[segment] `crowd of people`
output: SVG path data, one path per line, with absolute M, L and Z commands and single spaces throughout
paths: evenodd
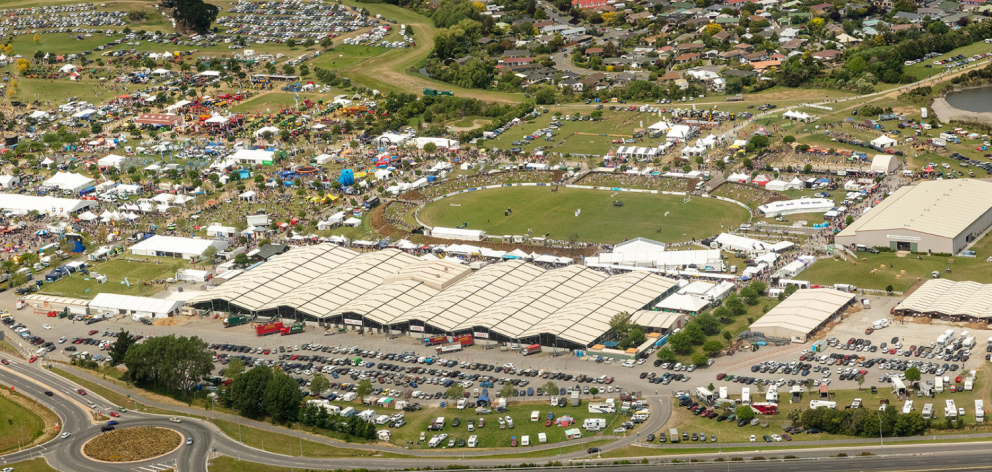
M 617 188 L 645 189 L 674 192 L 688 192 L 690 179 L 672 178 L 662 176 L 620 173 L 589 172 L 574 183 L 578 185 Z

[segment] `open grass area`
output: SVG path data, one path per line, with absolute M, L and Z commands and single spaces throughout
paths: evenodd
M 906 74 L 915 76 L 921 80 L 925 78 L 936 74 L 945 70 L 944 65 L 934 65 L 934 61 L 944 60 L 960 54 L 969 57 L 978 54 L 992 52 L 992 45 L 986 44 L 980 40 L 969 45 L 955 49 L 938 57 L 922 61 L 914 65 L 905 67 L 902 71 Z M 931 64 L 930 68 L 924 67 Z
M 44 285 L 43 292 L 79 298 L 91 299 L 98 293 L 111 293 L 138 296 L 150 296 L 164 289 L 164 285 L 153 284 L 156 280 L 174 277 L 177 270 L 185 267 L 186 263 L 184 259 L 127 256 L 102 263 L 91 268 L 89 276 L 77 273 L 56 282 Z M 105 284 L 98 283 L 91 275 L 96 273 L 108 276 Z M 150 281 L 150 285 L 143 284 Z
M 578 241 L 618 243 L 624 239 L 638 236 L 671 243 L 704 238 L 719 233 L 723 227 L 735 227 L 747 220 L 746 211 L 735 205 L 713 199 L 695 198 L 688 203 L 678 196 L 627 193 L 613 194 L 607 191 L 572 189 L 561 189 L 553 194 L 548 187 L 514 187 L 471 192 L 444 199 L 426 206 L 420 213 L 420 218 L 425 224 L 452 227 L 467 223 L 469 229 L 480 229 L 492 234 L 524 234 L 531 230 L 536 236 L 548 233 L 550 238 L 568 240 L 571 234 L 576 233 Z M 624 203 L 621 207 L 614 206 L 613 202 L 619 200 Z M 509 216 L 503 216 L 508 207 L 513 209 Z M 577 209 L 583 210 L 577 218 L 574 213 Z
M 0 397 L 0 453 L 15 451 L 22 445 L 31 445 L 44 435 L 45 439 L 53 437 L 56 433 L 55 424 L 58 420 L 57 416 L 34 401 L 4 387 Z
M 4 467 L 12 467 L 15 472 L 56 472 L 56 469 L 49 466 L 44 458 L 31 459 L 31 460 L 7 464 L 4 464 Z
M 301 443 L 299 436 L 274 433 L 257 429 L 242 424 L 239 429 L 238 423 L 224 420 L 212 419 L 211 421 L 230 437 L 252 447 L 280 454 L 299 456 Z M 351 457 L 404 457 L 397 454 L 386 454 L 368 450 L 340 448 L 304 439 L 302 443 L 304 457 L 332 458 Z
M 832 285 L 838 283 L 854 284 L 859 287 L 874 289 L 884 289 L 890 284 L 895 291 L 905 291 L 918 280 L 924 281 L 931 278 L 932 271 L 938 271 L 943 278 L 959 281 L 973 281 L 981 283 L 992 283 L 992 264 L 985 261 L 992 255 L 992 238 L 985 237 L 977 242 L 971 249 L 976 251 L 978 257 L 943 257 L 928 255 L 910 255 L 906 257 L 898 257 L 893 251 L 878 254 L 858 253 L 859 258 L 858 262 L 829 259 L 820 259 L 803 273 L 802 278 L 818 284 Z

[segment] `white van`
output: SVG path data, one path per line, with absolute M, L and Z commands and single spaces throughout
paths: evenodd
M 540 412 L 538 411 L 532 411 L 530 418 L 530 421 L 535 422 L 539 421 L 540 417 Z
M 521 446 L 528 446 L 530 445 L 529 436 L 530 435 L 523 435 L 521 439 Z
M 477 435 L 471 435 L 468 440 L 467 445 L 468 447 L 473 448 L 477 447 L 478 442 Z

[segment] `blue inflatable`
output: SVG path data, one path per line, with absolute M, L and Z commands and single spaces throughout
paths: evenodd
M 355 184 L 354 172 L 350 169 L 343 169 L 339 178 L 339 182 L 344 186 L 351 186 Z

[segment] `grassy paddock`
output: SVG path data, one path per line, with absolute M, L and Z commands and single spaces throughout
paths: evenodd
M 747 220 L 746 211 L 735 205 L 713 199 L 695 198 L 686 204 L 680 196 L 627 193 L 615 194 L 607 191 L 571 189 L 562 189 L 552 194 L 549 187 L 513 187 L 471 192 L 444 199 L 426 206 L 420 213 L 421 220 L 427 224 L 452 227 L 468 222 L 468 228 L 485 230 L 491 234 L 524 234 L 530 229 L 536 234 L 550 233 L 550 238 L 567 240 L 572 233 L 577 233 L 579 241 L 616 243 L 626 238 L 641 236 L 666 242 L 677 242 L 708 237 L 720 232 L 723 227 L 735 227 Z M 623 200 L 623 207 L 614 207 L 612 201 Z M 512 208 L 511 216 L 503 216 L 506 208 Z M 579 217 L 573 216 L 577 208 L 583 210 Z
M 4 393 L 0 394 L 0 452 L 16 451 L 22 443 L 29 445 L 44 435 L 52 437 L 55 435 L 54 425 L 59 419 L 51 412 L 16 392 L 11 392 L 9 388 L 4 388 Z
M 151 262 L 141 262 L 129 261 L 123 258 L 114 259 L 97 265 L 91 269 L 91 276 L 85 276 L 78 273 L 71 276 L 44 286 L 44 292 L 80 298 L 92 298 L 98 293 L 112 293 L 139 296 L 149 296 L 164 289 L 164 285 L 155 285 L 145 286 L 141 283 L 175 276 L 176 271 L 184 267 L 186 263 L 184 259 L 170 258 L 139 258 L 132 256 L 127 257 L 133 259 L 149 259 Z M 106 275 L 108 280 L 106 284 L 99 284 L 92 276 L 93 272 Z M 126 276 L 130 286 L 123 282 Z

